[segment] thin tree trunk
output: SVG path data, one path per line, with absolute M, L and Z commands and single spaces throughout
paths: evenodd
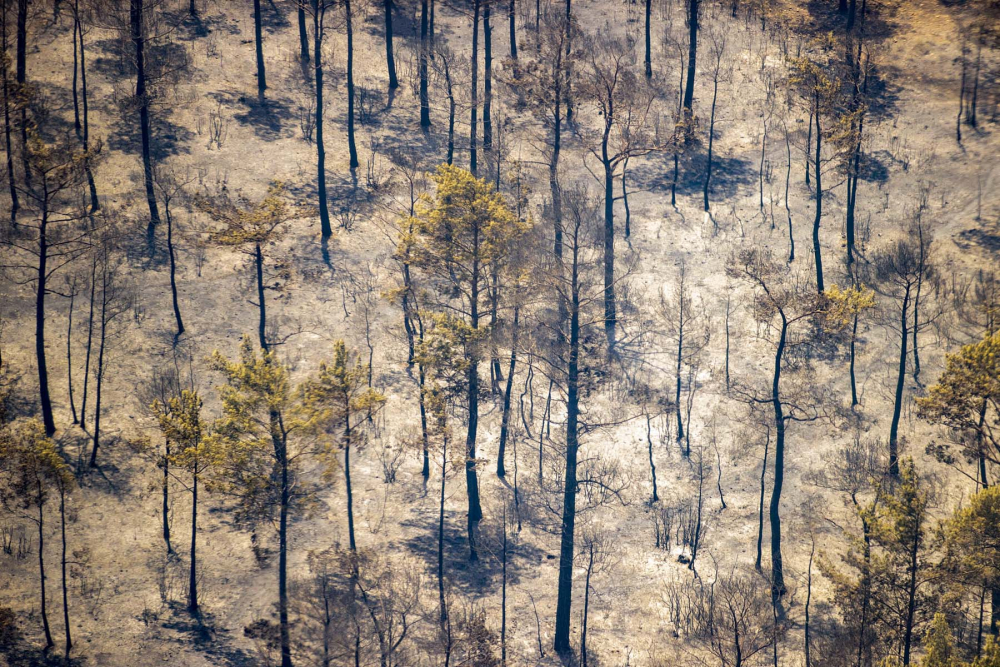
M 45 648 L 46 650 L 54 646 L 54 642 L 52 638 L 47 612 L 46 593 L 46 579 L 44 559 L 44 504 L 41 485 L 39 480 L 37 489 L 38 497 L 37 501 L 38 515 L 38 556 L 40 579 L 41 613 L 44 633 L 46 643 Z
M 345 16 L 345 22 L 347 41 L 346 75 L 347 109 L 347 122 L 349 157 L 349 168 L 354 171 L 359 165 L 358 156 L 355 139 L 355 121 L 354 117 L 355 95 L 354 72 L 353 23 L 351 0 L 344 0 Z
M 174 553 L 171 542 L 169 519 L 169 465 L 171 453 L 170 440 L 166 438 L 164 456 L 162 462 L 163 475 L 161 484 L 162 504 L 162 533 L 167 549 L 168 555 Z
M 100 443 L 100 430 L 102 395 L 104 371 L 104 359 L 106 347 L 108 317 L 107 312 L 109 298 L 107 292 L 109 281 L 106 267 L 102 271 L 102 289 L 100 322 L 101 326 L 99 340 L 97 366 L 95 374 L 95 399 L 93 441 L 89 465 L 97 468 L 97 456 Z
M 782 359 L 786 344 L 788 323 L 783 313 L 781 313 L 782 324 L 779 341 L 776 352 L 772 388 L 772 401 L 776 434 L 775 442 L 774 483 L 770 501 L 769 514 L 771 530 L 772 600 L 776 600 L 785 593 L 781 548 L 780 517 L 780 503 L 784 472 L 785 419 L 780 393 L 780 380 Z
M 815 156 L 816 203 L 813 230 L 813 244 L 815 260 L 818 292 L 823 293 L 824 287 L 820 239 L 819 233 L 822 214 L 822 206 L 823 192 L 821 182 L 821 149 L 822 133 L 820 123 L 819 92 L 815 96 L 816 151 Z
M 909 579 L 907 586 L 907 609 L 904 624 L 903 649 L 903 665 L 907 667 L 910 663 L 910 657 L 916 607 L 917 574 L 921 527 L 917 523 L 910 552 Z
M 511 396 L 516 364 L 517 352 L 517 344 L 519 317 L 519 307 L 515 306 L 513 322 L 511 352 L 507 378 L 504 394 L 500 437 L 498 449 L 497 472 L 498 477 L 505 477 L 506 472 L 504 457 L 509 428 Z
M 36 359 L 38 371 L 40 399 L 45 432 L 50 438 L 56 430 L 48 383 L 48 376 L 45 346 L 45 297 L 47 293 L 48 263 L 48 245 L 47 230 L 49 197 L 46 184 L 43 179 L 42 213 L 38 230 L 38 261 L 35 302 L 35 329 Z
M 899 473 L 898 456 L 898 430 L 901 413 L 905 378 L 908 337 L 908 311 L 910 296 L 910 285 L 907 283 L 901 308 L 901 330 L 900 351 L 892 419 L 890 428 L 889 443 L 889 472 L 894 477 L 898 477 Z
M 70 408 L 71 408 L 72 422 L 74 425 L 79 422 L 74 400 L 72 370 L 73 366 L 72 361 L 72 347 L 73 315 L 76 292 L 75 278 L 70 290 L 70 301 L 67 328 L 67 343 L 66 347 L 67 369 L 67 378 Z
M 383 0 L 385 33 L 385 43 L 387 67 L 390 91 L 395 90 L 398 86 L 398 82 L 393 51 L 393 37 L 392 0 Z
M 288 605 L 287 582 L 287 529 L 290 494 L 287 443 L 282 440 L 280 453 L 281 479 L 279 525 L 279 626 L 282 667 L 292 667 Z
M 478 111 L 478 40 L 481 0 L 473 0 L 472 46 L 471 67 L 471 91 L 470 122 L 470 171 L 473 175 L 477 175 L 477 133 Z
M 176 332 L 174 338 L 175 345 L 185 330 L 179 306 L 178 292 L 176 278 L 176 261 L 172 233 L 173 228 L 172 217 L 168 206 L 165 206 L 165 215 L 167 223 L 167 245 L 169 261 L 170 275 L 170 283 L 172 299 L 172 305 L 176 323 Z
M 762 545 L 763 531 L 764 509 L 765 485 L 767 466 L 767 458 L 770 442 L 770 429 L 768 429 L 766 436 L 764 452 L 760 480 L 760 489 L 758 513 L 758 526 L 756 548 L 755 568 L 759 573 L 762 569 Z
M 84 152 L 84 168 L 88 184 L 91 205 L 90 212 L 93 213 L 99 210 L 100 206 L 96 185 L 90 165 L 89 154 L 89 108 L 87 86 L 85 48 L 82 26 L 78 32 L 79 42 L 80 95 L 82 104 L 82 145 Z
M 260 0 L 253 0 L 254 28 L 258 98 L 258 102 L 262 104 L 265 102 L 266 78 L 262 39 L 262 22 Z
M 579 257 L 579 229 L 572 247 L 570 323 L 570 336 L 567 381 L 566 462 L 563 492 L 563 511 L 561 525 L 561 536 L 554 646 L 556 653 L 565 654 L 570 650 L 570 620 L 572 601 L 572 590 L 577 485 L 578 431 L 579 400 L 578 365 L 580 342 L 580 300 L 578 275 Z
M 689 51 L 688 56 L 686 84 L 682 106 L 688 116 L 693 116 L 694 85 L 695 81 L 697 48 L 699 4 L 701 0 L 688 0 Z
M 300 60 L 304 63 L 308 63 L 310 59 L 306 21 L 305 4 L 307 0 L 297 0 L 297 18 L 300 46 Z
M 646 415 L 646 430 L 648 450 L 648 454 L 651 473 L 652 489 L 652 494 L 650 502 L 651 505 L 659 501 L 656 473 L 656 469 L 653 452 L 653 442 L 651 436 L 651 419 L 648 413 Z
M 483 119 L 483 145 L 486 150 L 490 150 L 492 145 L 492 37 L 490 20 L 491 16 L 491 0 L 487 0 L 483 8 L 483 34 L 484 56 L 484 96 Z
M 323 239 L 328 239 L 332 234 L 328 204 L 325 161 L 324 120 L 324 75 L 322 51 L 323 31 L 324 31 L 323 20 L 325 13 L 325 0 L 314 0 L 313 8 L 314 68 L 316 104 L 315 114 L 317 159 L 317 180 L 318 198 L 321 227 L 321 235 Z
M 83 392 L 80 415 L 80 425 L 82 429 L 86 430 L 86 411 L 88 392 L 94 325 L 94 310 L 96 291 L 96 275 L 97 257 L 95 253 L 92 259 L 90 285 L 88 327 L 85 360 L 85 370 L 83 388 Z
M 581 641 L 580 647 L 581 663 L 581 667 L 587 667 L 588 662 L 587 643 L 587 636 L 589 609 L 589 604 L 590 582 L 593 569 L 594 557 L 594 549 L 593 544 L 589 544 L 589 557 L 586 570 L 584 598 L 584 606 L 582 618 Z
M 65 500 L 66 490 L 64 482 L 60 481 L 60 519 L 61 541 L 61 580 L 65 642 L 65 652 L 64 656 L 67 660 L 72 647 L 71 629 L 68 608 L 67 557 L 66 521 Z
M 255 245 L 255 252 L 254 257 L 256 282 L 258 301 L 258 335 L 260 348 L 266 352 L 269 348 L 266 339 L 266 309 L 265 292 L 263 280 L 263 257 L 260 242 Z
M 151 135 L 149 115 L 149 101 L 146 88 L 145 53 L 144 0 L 130 0 L 131 35 L 135 53 L 136 80 L 135 95 L 139 109 L 140 131 L 141 137 L 143 170 L 146 198 L 150 217 L 147 229 L 147 242 L 151 250 L 155 247 L 155 229 L 160 223 L 160 217 L 154 189 L 151 147 Z
M 713 149 L 714 139 L 714 125 L 717 99 L 718 81 L 718 73 L 713 79 L 713 92 L 710 115 L 709 141 L 708 145 L 706 174 L 703 193 L 704 197 L 704 212 L 710 211 L 709 200 L 710 182 L 712 170 Z
M 859 314 L 855 313 L 853 318 L 852 331 L 850 343 L 850 359 L 849 366 L 851 386 L 851 392 L 852 400 L 851 407 L 858 405 L 857 388 L 855 370 L 856 348 L 856 343 L 858 326 Z
M 614 206 L 613 183 L 613 168 L 608 153 L 608 141 L 611 121 L 610 116 L 605 122 L 605 128 L 604 139 L 602 143 L 602 159 L 604 166 L 604 185 L 605 189 L 604 216 L 604 289 L 605 331 L 609 350 L 614 348 L 616 337 L 617 311 L 614 287 Z
M 652 77 L 651 56 L 651 0 L 645 0 L 645 28 L 644 32 L 645 40 L 645 75 L 647 79 Z
M 804 641 L 804 651 L 805 667 L 811 667 L 811 655 L 810 612 L 812 589 L 812 568 L 815 551 L 815 540 L 812 543 L 807 569 L 807 588 L 805 606 Z
M 512 60 L 516 61 L 518 58 L 516 36 L 515 9 L 515 0 L 509 0 L 509 14 L 508 12 L 509 32 L 510 56 Z
M 482 516 L 476 467 L 476 443 L 478 427 L 479 395 L 478 357 L 474 354 L 470 357 L 467 381 L 468 424 L 466 442 L 466 456 L 465 469 L 468 500 L 468 511 L 467 522 L 470 556 L 470 561 L 478 561 L 475 537 L 475 529 Z M 470 325 L 473 331 L 479 331 L 480 230 L 477 224 L 474 229 L 470 303 Z
M 16 185 L 16 175 L 14 169 L 14 153 L 11 135 L 10 102 L 11 89 L 8 74 L 8 66 L 0 67 L 2 75 L 2 90 L 4 110 L 4 129 L 6 160 L 6 166 L 9 192 L 11 203 L 10 220 L 14 223 L 19 209 L 19 202 Z M 5 54 L 8 48 L 8 39 L 6 11 L 1 18 L 3 31 L 0 31 L 0 39 L 2 39 L 2 49 Z
M 428 76 L 428 0 L 421 0 L 420 31 L 419 76 L 420 127 L 426 129 L 431 126 L 429 105 Z
M 197 586 L 197 557 L 196 559 L 197 531 L 198 491 L 198 474 L 197 470 L 198 462 L 195 461 L 192 477 L 191 541 L 190 554 L 189 579 L 188 606 L 188 611 L 192 613 L 197 613 L 199 609 Z

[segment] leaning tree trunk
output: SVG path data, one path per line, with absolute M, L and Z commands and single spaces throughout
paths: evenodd
M 770 441 L 770 430 L 768 430 L 766 437 L 760 480 L 760 489 L 758 513 L 758 525 L 756 549 L 755 569 L 760 573 L 762 569 L 762 549 L 763 527 L 764 513 L 765 485 L 767 466 L 767 458 Z
M 900 349 L 893 409 L 893 414 L 890 427 L 889 442 L 889 472 L 894 477 L 898 477 L 899 473 L 898 454 L 898 432 L 901 413 L 905 380 L 906 362 L 908 350 L 908 312 L 911 286 L 907 282 L 901 307 L 901 330 Z

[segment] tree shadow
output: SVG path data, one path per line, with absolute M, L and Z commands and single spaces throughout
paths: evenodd
M 230 92 L 220 93 L 213 95 L 216 99 L 228 106 L 241 106 L 244 110 L 234 114 L 233 118 L 241 124 L 251 127 L 257 137 L 267 141 L 273 141 L 286 136 L 283 126 L 295 117 L 295 106 L 291 98 L 287 97 L 268 98 L 262 103 L 255 98 L 244 93 Z
M 470 562 L 464 512 L 446 511 L 444 533 L 444 566 L 447 586 L 466 595 L 483 595 L 495 588 L 495 581 L 502 573 L 500 554 L 489 551 L 496 546 L 487 543 L 487 536 L 481 532 L 479 536 L 479 560 L 474 563 Z M 418 532 L 402 542 L 403 548 L 424 562 L 429 571 L 436 571 L 437 564 L 438 524 L 438 515 L 436 511 L 405 520 L 400 525 L 405 528 L 414 529 Z M 526 542 L 517 543 L 511 538 L 508 547 L 508 586 L 516 585 L 520 580 L 519 569 L 527 563 L 536 563 L 545 559 L 545 552 Z
M 226 667 L 250 667 L 256 664 L 256 658 L 245 650 L 229 645 L 230 630 L 223 628 L 219 628 L 214 614 L 203 609 L 194 614 L 188 611 L 184 605 L 178 602 L 170 602 L 169 606 L 172 616 L 161 624 L 163 628 L 173 630 L 178 636 L 170 640 L 176 643 L 188 647 L 192 647 L 205 656 L 211 664 Z
M 740 188 L 755 183 L 758 175 L 757 167 L 751 160 L 733 156 L 713 156 L 712 176 L 710 186 L 710 198 L 716 200 L 725 199 L 735 196 Z M 670 191 L 673 181 L 673 156 L 664 156 L 659 159 L 649 161 L 641 166 L 633 167 L 629 172 L 630 189 L 634 191 L 643 190 Z M 699 151 L 696 153 L 683 156 L 681 160 L 676 189 L 678 195 L 702 194 L 707 164 L 707 153 Z

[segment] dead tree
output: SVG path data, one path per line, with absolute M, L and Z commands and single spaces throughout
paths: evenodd
M 742 278 L 752 287 L 754 295 L 754 316 L 766 332 L 764 339 L 774 349 L 773 370 L 769 389 L 764 390 L 740 383 L 732 389 L 739 399 L 749 404 L 766 405 L 773 411 L 774 443 L 774 483 L 770 500 L 769 517 L 771 528 L 771 573 L 772 593 L 775 600 L 785 594 L 785 585 L 781 547 L 781 527 L 780 504 L 783 489 L 786 433 L 789 422 L 813 421 L 819 418 L 818 401 L 811 401 L 806 393 L 800 390 L 790 392 L 782 386 L 783 371 L 797 360 L 789 352 L 809 341 L 807 326 L 819 307 L 815 296 L 806 292 L 797 276 L 785 278 L 786 268 L 775 261 L 770 251 L 755 246 L 740 251 L 731 258 L 727 271 L 732 277 Z

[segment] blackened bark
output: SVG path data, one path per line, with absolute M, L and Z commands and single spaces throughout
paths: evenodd
M 176 278 L 176 262 L 172 232 L 173 229 L 172 218 L 168 205 L 165 208 L 165 215 L 167 223 L 167 245 L 169 261 L 170 281 L 172 300 L 172 305 L 177 329 L 174 338 L 175 345 L 185 330 L 179 306 L 178 292 Z
M 471 91 L 470 124 L 470 171 L 473 175 L 477 175 L 477 134 L 478 112 L 478 40 L 481 0 L 473 0 L 472 46 L 471 67 Z
M 36 359 L 38 371 L 40 398 L 44 427 L 46 435 L 51 437 L 56 430 L 48 382 L 48 375 L 45 345 L 45 297 L 47 293 L 48 261 L 48 243 L 47 232 L 49 195 L 45 191 L 42 196 L 42 213 L 38 230 L 38 260 L 35 302 L 35 329 Z M 44 190 L 47 184 L 43 181 L 41 186 Z
M 718 72 L 713 79 L 713 92 L 710 115 L 709 138 L 707 156 L 706 174 L 703 191 L 704 205 L 704 212 L 710 211 L 709 196 L 713 159 L 714 129 L 714 124 L 717 101 L 718 79 Z
M 70 300 L 67 327 L 67 340 L 66 347 L 67 369 L 67 381 L 72 420 L 73 425 L 78 423 L 78 417 L 75 406 L 74 397 L 72 371 L 73 366 L 72 361 L 72 344 L 73 322 L 73 316 L 76 293 L 75 279 L 70 288 Z
M 771 530 L 772 600 L 776 600 L 785 593 L 781 547 L 780 518 L 780 501 L 783 484 L 784 470 L 785 420 L 780 392 L 780 380 L 783 355 L 786 347 L 788 323 L 784 313 L 780 313 L 782 322 L 779 340 L 776 350 L 772 386 L 772 403 L 774 414 L 775 437 L 774 484 L 770 500 L 769 515 Z
M 161 223 L 154 189 L 151 147 L 151 137 L 145 65 L 145 43 L 146 37 L 144 25 L 144 0 L 131 0 L 130 7 L 131 36 L 135 53 L 136 79 L 135 97 L 138 102 L 144 179 L 147 202 L 150 218 L 147 228 L 147 242 L 151 250 L 155 245 L 155 228 Z
M 488 150 L 492 148 L 492 39 L 490 17 L 491 19 L 491 2 L 488 0 L 483 7 L 484 68 L 484 96 L 483 119 L 483 147 Z
M 82 106 L 82 146 L 85 154 L 84 161 L 84 168 L 88 184 L 91 203 L 90 213 L 96 212 L 100 207 L 96 185 L 90 165 L 89 154 L 89 105 L 88 101 L 85 48 L 82 26 L 78 32 L 79 43 L 80 95 Z
M 901 309 L 901 330 L 900 349 L 892 419 L 890 428 L 889 441 L 889 470 L 891 475 L 895 477 L 899 476 L 898 451 L 898 430 L 901 413 L 906 372 L 906 362 L 909 333 L 908 324 L 908 312 L 910 299 L 911 285 L 906 283 Z
M 561 525 L 561 537 L 554 650 L 563 655 L 570 650 L 570 619 L 572 603 L 572 590 L 577 483 L 579 392 L 578 366 L 580 342 L 580 292 L 578 275 L 579 259 L 579 239 L 577 238 L 572 248 L 570 322 L 570 332 L 567 381 L 566 463 L 563 493 L 563 511 Z
M 428 0 L 421 0 L 420 37 L 419 70 L 420 126 L 425 129 L 430 127 L 429 95 L 428 88 Z
M 389 84 L 389 90 L 395 90 L 398 86 L 398 82 L 393 51 L 393 37 L 392 0 L 383 0 L 384 14 L 385 38 L 385 44 L 387 65 Z
M 478 354 L 473 350 L 470 355 L 467 383 L 468 423 L 466 442 L 466 457 L 465 470 L 468 501 L 467 525 L 470 554 L 470 561 L 478 561 L 475 537 L 476 527 L 482 516 L 476 467 L 476 443 L 478 427 L 479 405 L 479 391 Z M 478 224 L 473 228 L 471 289 L 470 294 L 470 325 L 473 331 L 479 330 L 480 253 L 480 230 Z
M 509 26 L 509 33 L 510 55 L 511 59 L 516 61 L 518 57 L 516 37 L 515 8 L 515 0 L 509 0 L 509 12 L 508 16 Z
M 324 32 L 323 20 L 325 13 L 325 4 L 321 7 L 319 2 L 314 1 L 313 10 L 314 66 L 316 106 L 315 113 L 317 160 L 317 183 L 322 239 L 328 239 L 332 234 L 328 204 L 325 162 L 324 121 L 324 68 L 322 53 L 323 32 Z
M 59 480 L 60 502 L 61 559 L 61 580 L 63 611 L 64 628 L 65 638 L 65 656 L 67 659 L 72 648 L 72 641 L 68 607 L 67 558 L 66 515 L 65 504 L 66 488 L 64 482 Z
M 355 121 L 354 117 L 355 95 L 354 72 L 353 25 L 353 16 L 351 4 L 351 0 L 344 0 L 345 22 L 347 43 L 346 84 L 347 92 L 347 122 L 349 157 L 349 166 L 352 171 L 359 166 L 355 137 Z
M 95 373 L 95 398 L 93 440 L 89 465 L 97 468 L 97 458 L 100 442 L 100 434 L 101 412 L 104 371 L 104 361 L 107 338 L 108 311 L 110 296 L 108 292 L 110 285 L 110 279 L 106 266 L 102 271 L 102 288 L 99 341 L 97 365 Z
M 649 414 L 646 414 L 646 429 L 648 452 L 649 461 L 651 473 L 652 493 L 650 502 L 651 506 L 659 500 L 656 474 L 656 470 L 653 452 L 653 441 L 651 435 L 651 418 Z
M 646 78 L 651 78 L 652 74 L 651 61 L 651 0 L 645 0 L 645 73 Z
M 96 290 L 96 277 L 97 257 L 95 253 L 92 260 L 90 283 L 88 326 L 85 360 L 85 366 L 82 401 L 80 415 L 80 425 L 82 429 L 86 430 L 86 411 L 91 363 L 91 355 L 93 347 L 94 313 Z
M 37 501 L 38 517 L 37 521 L 38 529 L 38 556 L 40 580 L 41 614 L 46 644 L 46 650 L 54 646 L 54 642 L 51 635 L 50 627 L 47 613 L 46 590 L 46 579 L 44 557 L 44 498 L 40 480 L 38 481 L 37 492 Z
M 608 146 L 612 116 L 609 111 L 605 126 L 604 137 L 602 141 L 602 160 L 604 167 L 604 185 L 605 191 L 604 208 L 604 289 L 605 331 L 609 350 L 614 348 L 616 337 L 616 303 L 614 287 L 614 206 L 613 183 L 613 168 L 609 155 Z
M 695 84 L 698 29 L 699 0 L 688 0 L 689 51 L 688 56 L 686 84 L 682 106 L 688 117 L 693 116 L 694 82 Z
M 306 0 L 297 0 L 297 18 L 300 46 L 300 60 L 304 63 L 308 63 L 310 59 L 306 21 L 305 6 Z
M 513 322 L 511 350 L 507 379 L 504 394 L 500 438 L 498 448 L 497 473 L 498 477 L 505 477 L 506 472 L 504 463 L 506 443 L 508 438 L 511 396 L 517 356 L 517 345 L 519 318 L 519 308 L 515 306 Z
M 765 485 L 767 466 L 767 460 L 770 441 L 770 430 L 769 428 L 766 435 L 760 480 L 760 489 L 758 513 L 758 525 L 756 549 L 755 569 L 759 572 L 762 570 L 762 547 L 763 527 L 764 513 Z
M 165 442 L 164 456 L 162 460 L 162 470 L 163 474 L 161 484 L 162 506 L 161 510 L 162 524 L 162 532 L 168 554 L 174 554 L 171 542 L 171 534 L 169 520 L 169 468 L 171 452 L 171 446 L 168 438 Z
M 262 40 L 262 22 L 260 0 L 253 0 L 255 53 L 256 57 L 257 87 L 258 91 L 258 103 L 263 104 L 265 100 L 266 80 L 266 76 Z
M 817 289 L 821 294 L 824 290 L 824 286 L 820 238 L 819 234 L 822 214 L 822 204 L 823 194 L 821 176 L 821 153 L 822 137 L 819 94 L 818 90 L 815 94 L 815 117 L 816 133 L 815 161 L 816 203 L 813 230 L 813 245 L 816 269 Z
M 191 527 L 191 538 L 189 572 L 188 611 L 192 613 L 197 613 L 199 608 L 197 585 L 196 547 L 197 543 L 197 522 L 198 500 L 198 474 L 197 469 L 198 463 L 195 461 L 192 477 L 192 504 Z
M 6 167 L 8 179 L 9 194 L 11 202 L 10 220 L 14 223 L 19 209 L 19 200 L 17 195 L 16 180 L 13 157 L 14 153 L 11 136 L 10 102 L 11 88 L 8 75 L 8 67 L 2 67 L 2 90 L 3 100 L 5 149 L 6 157 Z M 0 30 L 0 36 L 3 52 L 6 53 L 8 48 L 8 39 L 6 14 L 4 13 Z
M 254 261 L 257 293 L 258 299 L 258 335 L 260 348 L 266 352 L 269 348 L 266 339 L 266 314 L 265 291 L 263 280 L 263 253 L 259 242 L 255 246 Z

